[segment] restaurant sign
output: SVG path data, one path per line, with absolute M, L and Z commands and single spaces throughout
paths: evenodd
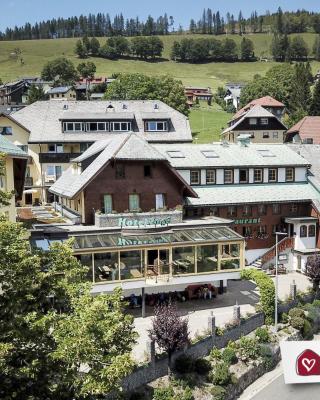
M 257 224 L 261 223 L 261 218 L 248 218 L 246 219 L 238 219 L 234 221 L 235 226 L 236 225 L 249 224 Z
M 118 226 L 122 228 L 131 227 L 144 228 L 152 226 L 155 227 L 164 226 L 168 226 L 171 222 L 171 217 L 160 218 L 156 217 L 152 217 L 140 219 L 135 218 L 121 217 L 118 221 Z

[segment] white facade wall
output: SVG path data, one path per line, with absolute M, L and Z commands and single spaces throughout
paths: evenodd
M 307 234 L 308 232 L 310 224 L 315 226 L 316 224 L 315 222 L 311 223 L 302 223 L 304 222 L 300 223 L 294 224 L 294 232 L 296 233 L 295 240 L 295 244 L 294 249 L 297 250 L 312 249 L 316 248 L 316 236 L 312 237 L 300 237 L 300 229 L 302 225 L 308 226 L 307 227 Z
M 204 169 L 202 170 L 201 171 L 201 185 L 206 185 L 206 170 Z
M 234 184 L 238 184 L 239 182 L 239 169 L 235 169 L 234 172 Z
M 295 170 L 295 181 L 298 182 L 303 181 L 307 181 L 307 168 L 303 167 L 296 167 Z
M 284 168 L 278 168 L 278 182 L 285 182 L 286 180 L 286 169 Z
M 254 170 L 255 169 L 251 168 L 249 170 L 249 183 L 254 183 Z
M 222 169 L 217 169 L 216 172 L 216 184 L 224 184 L 224 170 Z
M 266 183 L 268 182 L 268 168 L 264 168 L 263 171 L 263 182 Z
M 190 184 L 190 170 L 177 170 L 177 171 L 187 183 L 188 184 Z

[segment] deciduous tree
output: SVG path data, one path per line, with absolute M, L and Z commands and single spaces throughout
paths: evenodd
M 64 85 L 73 85 L 77 79 L 78 75 L 73 63 L 65 57 L 61 57 L 48 62 L 43 68 L 41 75 L 43 79 L 49 81 L 53 81 L 55 86 Z
M 306 266 L 306 274 L 307 276 L 311 281 L 313 285 L 313 289 L 315 293 L 315 297 L 319 299 L 319 294 L 320 274 L 320 257 L 319 255 L 315 255 L 313 256 L 308 258 L 308 260 Z

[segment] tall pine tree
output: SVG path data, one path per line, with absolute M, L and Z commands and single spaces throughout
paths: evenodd
M 309 114 L 313 116 L 320 116 L 320 79 L 318 79 L 315 85 L 313 92 L 312 100 L 311 102 Z

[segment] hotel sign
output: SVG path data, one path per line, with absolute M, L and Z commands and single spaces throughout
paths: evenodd
M 261 218 L 248 218 L 246 219 L 238 219 L 234 221 L 235 226 L 236 225 L 249 224 L 260 224 L 261 222 Z
M 125 217 L 121 217 L 118 221 L 118 226 L 122 228 L 130 227 L 145 228 L 152 226 L 154 227 L 161 226 L 167 226 L 169 225 L 171 221 L 171 217 L 167 217 L 163 218 L 153 217 L 140 219 L 132 217 L 132 218 Z

